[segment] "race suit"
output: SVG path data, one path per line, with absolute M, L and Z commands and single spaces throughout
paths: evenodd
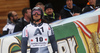
M 30 49 L 30 53 L 49 53 L 48 48 L 48 37 L 52 46 L 53 52 L 54 53 L 56 50 L 57 52 L 57 43 L 56 43 L 54 34 L 53 30 L 49 24 L 45 23 L 41 23 L 37 25 L 33 23 L 30 23 L 30 24 L 26 26 L 23 30 L 22 36 L 21 49 L 22 53 L 27 53 L 27 43 L 29 40 Z

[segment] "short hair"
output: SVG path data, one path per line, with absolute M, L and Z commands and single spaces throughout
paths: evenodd
M 10 11 L 8 14 L 8 18 L 10 21 L 11 18 L 9 17 L 13 16 L 12 12 L 14 11 Z
M 39 5 L 43 5 L 43 6 L 45 5 L 41 2 L 38 2 L 35 6 Z
M 27 10 L 32 9 L 30 8 L 25 8 L 22 10 L 22 15 L 24 16 L 26 12 L 27 14 Z

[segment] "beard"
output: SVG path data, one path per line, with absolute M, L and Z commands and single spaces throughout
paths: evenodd
M 46 14 L 51 15 L 52 15 L 53 12 L 49 12 Z
M 16 23 L 19 21 L 17 19 L 13 19 L 13 22 Z

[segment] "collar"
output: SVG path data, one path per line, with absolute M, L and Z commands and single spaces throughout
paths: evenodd
M 24 17 L 24 21 L 26 21 L 27 22 L 25 18 Z
M 64 5 L 64 9 L 70 12 L 71 10 L 67 8 L 67 5 Z M 73 6 L 76 6 L 74 3 Z
M 55 19 L 55 13 L 53 11 L 53 19 Z M 44 16 L 50 16 L 48 15 L 47 15 L 44 11 Z
M 36 28 L 38 26 L 39 27 L 44 23 L 42 22 L 38 24 L 38 25 L 34 23 L 31 22 L 31 24 L 35 26 Z

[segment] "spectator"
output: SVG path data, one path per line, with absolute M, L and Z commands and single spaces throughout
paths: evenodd
M 42 22 L 43 20 L 42 21 L 43 16 L 43 12 L 41 8 L 37 7 L 34 7 L 32 10 L 32 20 L 30 24 L 28 25 L 23 29 L 23 33 L 21 43 L 21 52 L 23 53 L 27 53 L 27 44 L 29 41 L 30 45 L 30 53 L 49 53 L 48 46 L 48 38 L 49 38 L 53 51 L 53 53 L 57 53 L 58 51 L 57 45 L 54 34 L 53 30 L 49 24 Z
M 36 7 L 40 7 L 43 11 L 44 13 L 44 8 L 45 8 L 44 4 L 40 2 L 39 2 L 34 6 Z
M 24 27 L 30 23 L 31 15 L 31 8 L 24 8 L 22 11 L 23 17 L 18 20 L 20 23 L 15 26 L 15 28 L 14 32 L 22 31 Z
M 90 11 L 95 10 L 96 0 L 87 0 L 89 1 L 86 6 L 82 9 L 82 13 L 85 13 Z
M 66 4 L 62 10 L 60 12 L 62 20 L 64 18 L 72 17 L 73 16 L 80 15 L 81 11 L 81 8 L 80 8 L 74 4 L 73 5 L 73 0 L 66 0 Z
M 59 15 L 60 14 L 54 13 L 53 7 L 51 3 L 49 3 L 45 5 L 44 14 L 44 19 L 47 23 L 51 23 L 51 22 L 61 19 Z
M 14 32 L 14 30 L 15 26 L 18 21 L 18 16 L 16 12 L 15 11 L 11 11 L 8 13 L 8 17 L 7 24 L 4 26 L 3 31 L 3 35 L 10 34 Z

